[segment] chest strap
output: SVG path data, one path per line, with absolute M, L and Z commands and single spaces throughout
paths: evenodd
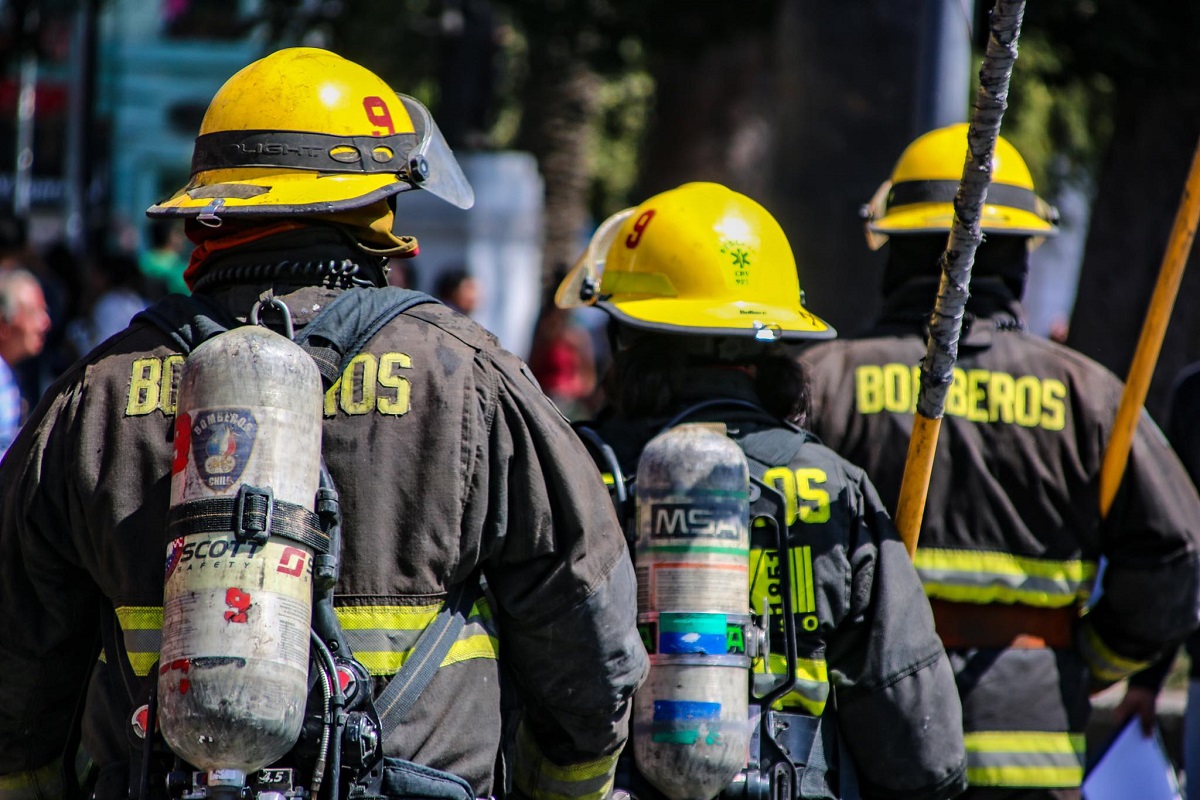
M 270 488 L 259 488 L 242 484 L 235 497 L 217 497 L 191 501 L 174 507 L 168 512 L 167 523 L 168 536 L 171 540 L 188 535 L 233 531 L 237 541 L 265 545 L 270 536 L 286 538 L 306 546 L 318 553 L 324 554 L 330 552 L 330 538 L 323 529 L 320 517 L 303 506 L 275 499 Z

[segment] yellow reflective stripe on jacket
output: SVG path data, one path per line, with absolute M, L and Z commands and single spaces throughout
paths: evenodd
M 370 606 L 338 607 L 336 611 L 348 643 L 355 656 L 372 675 L 392 675 L 403 665 L 420 635 L 442 608 L 441 604 L 414 606 Z M 439 666 L 444 666 L 476 658 L 498 659 L 499 641 L 486 599 L 481 598 L 475 604 L 459 636 Z
M 62 781 L 62 760 L 60 755 L 44 766 L 30 771 L 23 771 L 0 775 L 0 800 L 43 800 L 47 798 L 60 798 L 64 796 L 64 789 Z M 92 760 L 79 748 L 74 759 L 76 778 L 81 782 L 92 767 Z
M 827 664 L 823 659 L 798 658 L 796 670 L 797 682 L 793 689 L 775 704 L 776 708 L 792 709 L 799 708 L 814 716 L 820 716 L 824 711 L 829 695 Z M 769 673 L 764 673 L 762 658 L 755 658 L 753 664 L 755 693 L 761 696 L 778 684 L 782 676 L 786 674 L 786 657 L 770 653 Z
M 944 549 L 919 547 L 913 560 L 928 596 L 950 601 L 976 603 L 1017 603 L 1038 607 L 1064 607 L 1085 600 L 1089 596 L 1096 572 L 1096 563 L 1092 561 L 1039 559 L 1000 552 Z
M 441 609 L 441 604 L 416 606 L 369 606 L 336 608 L 350 648 L 371 675 L 390 675 L 395 673 L 405 661 L 419 636 Z M 131 667 L 137 676 L 146 676 L 161 654 L 162 607 L 127 607 L 117 607 L 116 613 L 122 628 L 124 642 Z M 440 666 L 444 666 L 476 658 L 497 659 L 499 644 L 490 609 L 482 597 L 474 606 L 466 624 Z
M 611 790 L 619 752 L 590 761 L 567 765 L 560 765 L 547 760 L 523 724 L 519 727 L 515 757 L 514 782 L 525 795 L 533 800 L 603 800 Z
M 976 731 L 964 733 L 967 758 L 967 775 L 970 786 L 1038 787 L 1053 788 L 1077 787 L 1082 783 L 1085 763 L 1085 735 L 1080 733 L 1023 731 L 1009 732 Z
M 0 800 L 39 800 L 43 798 L 60 797 L 63 793 L 61 774 L 61 760 L 57 758 L 49 763 L 35 770 L 0 775 Z
M 163 609 L 159 606 L 143 607 L 124 606 L 114 609 L 122 630 L 124 643 L 129 661 L 133 672 L 140 677 L 148 675 L 155 662 L 159 660 L 161 648 L 161 631 L 163 620 Z
M 1127 677 L 1147 667 L 1150 662 L 1130 659 L 1117 654 L 1102 641 L 1092 626 L 1085 623 L 1083 635 L 1077 638 L 1079 651 L 1095 677 L 1107 682 L 1114 682 Z

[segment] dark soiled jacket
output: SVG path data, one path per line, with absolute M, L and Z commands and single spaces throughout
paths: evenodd
M 910 560 L 866 475 L 804 432 L 762 421 L 762 415 L 725 407 L 700 412 L 687 421 L 722 421 L 748 458 L 751 474 L 780 489 L 794 513 L 790 528 L 799 585 L 794 600 L 798 621 L 811 616 L 810 625 L 798 624 L 798 686 L 782 700 L 788 711 L 819 717 L 836 706 L 837 729 L 854 761 L 863 798 L 950 798 L 965 788 L 961 714 L 948 661 L 933 628 L 931 613 Z M 626 475 L 633 475 L 642 448 L 668 420 L 629 419 L 613 415 L 601 419 L 595 429 L 614 449 Z M 748 378 L 727 370 L 697 370 L 680 383 L 688 386 L 679 411 L 691 403 L 722 397 L 757 402 Z M 756 614 L 779 587 L 770 585 L 775 548 L 751 544 L 751 608 Z M 814 784 L 806 775 L 803 797 L 837 797 L 838 777 L 832 774 Z M 782 653 L 782 642 L 772 639 L 772 653 Z
M 1143 412 L 1121 486 L 1106 520 L 1099 515 L 1099 472 L 1122 391 L 1121 382 L 1103 367 L 1072 350 L 1026 333 L 1020 304 L 995 281 L 973 281 L 969 315 L 939 436 L 916 561 L 945 639 L 963 699 L 971 785 L 1073 787 L 1082 782 L 1089 691 L 1126 677 L 1185 636 L 1197 623 L 1197 536 L 1200 529 L 1200 499 L 1153 421 Z M 917 365 L 926 353 L 923 323 L 935 293 L 934 284 L 917 281 L 890 297 L 878 328 L 861 339 L 818 344 L 802 353 L 813 381 L 812 429 L 826 444 L 868 472 L 889 510 L 896 507 L 912 425 Z M 1095 600 L 1098 561 L 1106 560 L 1099 600 Z
M 396 318 L 376 335 L 326 398 L 323 451 L 342 501 L 344 550 L 336 603 L 356 653 L 375 676 L 390 676 L 451 587 L 481 572 L 494 605 L 481 598 L 446 660 L 385 749 L 395 755 L 463 776 L 480 796 L 490 795 L 501 737 L 501 664 L 525 704 L 516 780 L 527 794 L 602 797 L 626 734 L 629 699 L 648 666 L 635 626 L 635 582 L 628 553 L 599 474 L 568 425 L 528 375 L 525 367 L 476 324 L 438 304 L 423 304 Z M 99 797 L 125 796 L 133 707 L 125 681 L 147 675 L 159 651 L 175 397 L 172 387 L 181 359 L 160 329 L 138 321 L 71 368 L 50 390 L 0 469 L 0 796 L 34 796 L 33 787 L 50 782 L 80 690 L 93 670 L 98 630 L 113 624 L 123 652 L 105 652 L 106 669 L 97 670 L 87 702 L 82 748 L 101 769 Z M 299 327 L 338 290 L 279 287 Z M 216 295 L 233 314 L 244 318 L 263 286 L 241 286 Z

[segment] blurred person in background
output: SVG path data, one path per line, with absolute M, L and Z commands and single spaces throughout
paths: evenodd
M 168 219 L 156 219 L 150 221 L 146 229 L 147 245 L 139 254 L 137 263 L 147 282 L 147 288 L 152 300 L 169 293 L 189 294 L 190 290 L 183 276 L 188 263 L 183 251 L 189 249 L 182 222 L 178 220 Z
M 971 800 L 1078 798 L 1086 764 L 1085 735 L 1092 694 L 1128 676 L 1176 646 L 1200 621 L 1200 497 L 1149 416 L 1143 414 L 1119 493 L 1106 519 L 1100 516 L 1099 472 L 1124 387 L 1105 367 L 1059 344 L 1027 333 L 1022 303 L 1033 246 L 1057 231 L 1057 215 L 1037 194 L 1023 157 L 1004 138 L 998 138 L 981 226 L 985 236 L 976 253 L 954 375 L 946 401 L 915 560 L 957 678 L 963 709 Z M 802 353 L 813 379 L 811 425 L 822 441 L 872 476 L 888 509 L 896 511 L 918 392 L 918 366 L 926 352 L 927 324 L 936 299 L 955 197 L 966 158 L 965 123 L 929 132 L 908 145 L 866 209 L 868 242 L 875 249 L 888 244 L 881 317 L 864 337 L 817 344 Z M 1107 563 L 1098 600 L 1092 592 L 1102 557 Z
M 13 371 L 15 366 L 42 352 L 50 322 L 45 300 L 40 284 L 30 271 L 11 267 L 0 271 L 0 455 L 7 451 L 21 426 L 28 405 L 23 399 Z
M 102 255 L 92 273 L 93 285 L 87 311 L 74 319 L 67 325 L 66 338 L 75 359 L 82 357 L 107 338 L 125 329 L 136 314 L 148 306 L 148 302 L 143 293 L 143 276 L 136 259 L 132 255 L 108 252 Z
M 596 410 L 592 404 L 597 390 L 596 361 L 590 332 L 574 319 L 573 311 L 551 306 L 543 310 L 534 334 L 529 366 L 542 388 L 569 420 L 587 419 Z
M 480 302 L 480 295 L 478 283 L 474 277 L 463 267 L 454 267 L 440 274 L 435 284 L 434 295 L 445 304 L 456 311 L 467 316 L 472 316 L 479 306 Z
M 1185 367 L 1176 377 L 1171 390 L 1164 432 L 1194 484 L 1200 486 L 1200 361 Z M 1183 767 L 1186 778 L 1184 787 L 1187 800 L 1200 800 L 1200 632 L 1194 632 L 1186 641 L 1184 647 L 1188 657 L 1187 695 L 1183 728 Z M 1114 720 L 1120 725 L 1133 716 L 1137 716 L 1144 734 L 1151 735 L 1156 721 L 1156 709 L 1158 696 L 1175 662 L 1176 652 L 1173 648 L 1159 662 L 1130 677 L 1125 695 L 1114 710 Z

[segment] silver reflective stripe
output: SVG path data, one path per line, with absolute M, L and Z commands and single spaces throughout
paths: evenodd
M 1093 674 L 1101 680 L 1113 682 L 1123 679 L 1149 666 L 1149 661 L 1130 659 L 1120 655 L 1111 649 L 1099 636 L 1092 625 L 1085 624 L 1082 636 L 1077 637 L 1078 649 Z
M 968 780 L 971 785 L 984 786 L 1036 787 L 1076 787 L 1082 782 L 1085 762 L 1085 738 L 1083 734 L 1060 732 L 968 732 L 964 737 L 966 746 Z
M 390 652 L 397 653 L 410 651 L 425 628 L 402 630 L 372 629 L 345 630 L 346 641 L 353 652 Z M 473 618 L 464 627 L 458 639 L 461 640 L 480 635 L 495 637 L 496 633 L 492 624 L 485 624 L 477 618 Z
M 1016 603 L 1039 607 L 1064 607 L 1084 601 L 1090 595 L 1097 567 L 1094 562 L 1079 560 L 1061 561 L 1023 557 L 1001 552 L 918 548 L 914 561 L 928 596 L 949 601 L 984 604 L 993 602 Z

